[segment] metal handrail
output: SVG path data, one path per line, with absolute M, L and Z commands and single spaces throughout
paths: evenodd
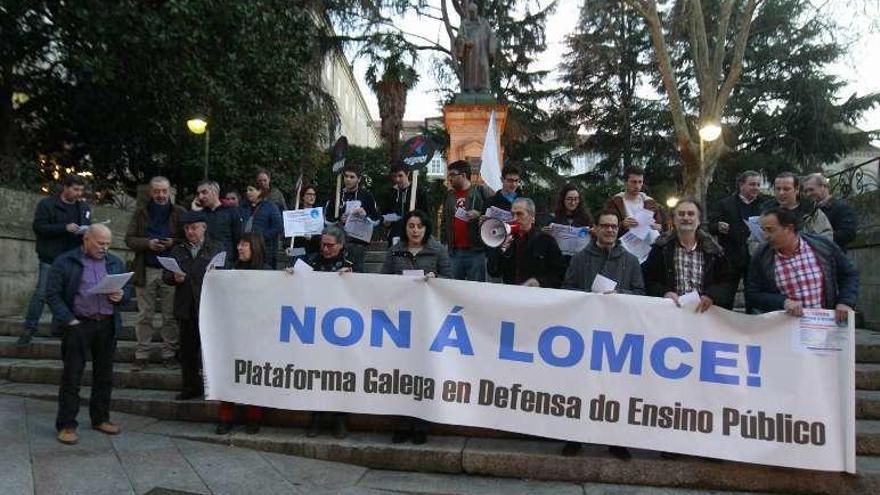
M 880 174 L 880 156 L 846 168 L 833 174 L 828 175 L 830 192 L 837 197 L 844 199 L 859 194 L 880 188 L 878 181 Z M 878 170 L 873 173 L 866 173 L 866 166 L 874 163 L 878 163 Z

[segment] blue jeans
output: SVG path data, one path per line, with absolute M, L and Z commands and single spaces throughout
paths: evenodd
M 486 282 L 486 258 L 483 251 L 450 249 L 449 252 L 453 273 L 453 278 L 457 280 L 465 280 L 482 282 Z
M 25 329 L 36 330 L 46 302 L 46 284 L 51 264 L 40 261 L 38 269 L 38 277 L 36 287 L 28 305 L 27 312 L 25 318 L 24 325 Z

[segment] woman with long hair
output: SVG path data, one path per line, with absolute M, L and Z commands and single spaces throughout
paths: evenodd
M 381 273 L 386 274 L 403 274 L 403 270 L 423 270 L 426 277 L 452 278 L 452 270 L 447 251 L 440 243 L 431 236 L 431 225 L 427 214 L 420 210 L 412 210 L 403 217 L 404 235 L 400 241 L 388 250 Z
M 391 274 L 402 275 L 405 270 L 421 270 L 425 277 L 452 278 L 452 270 L 447 251 L 440 243 L 431 236 L 431 225 L 427 214 L 420 210 L 412 210 L 404 215 L 402 220 L 404 227 L 403 236 L 400 241 L 389 249 L 382 267 L 382 274 Z M 415 418 L 401 417 L 397 420 L 392 437 L 392 443 L 402 443 L 409 439 L 415 444 L 424 444 L 427 440 L 427 430 L 428 422 Z
M 294 250 L 303 249 L 304 251 L 296 251 L 295 257 L 305 259 L 310 256 L 314 255 L 320 251 L 321 243 L 321 235 L 307 235 L 305 236 L 298 236 L 294 238 L 293 245 Z M 317 204 L 317 190 L 315 186 L 310 185 L 302 187 L 299 208 L 303 209 L 314 208 Z
M 275 268 L 278 236 L 283 232 L 283 224 L 280 210 L 274 203 L 265 200 L 265 194 L 255 182 L 247 184 L 244 204 L 240 208 L 243 228 L 243 232 L 255 232 L 261 234 L 263 239 L 265 248 L 264 255 L 264 260 L 270 267 Z
M 238 259 L 233 267 L 238 270 L 267 270 L 272 268 L 265 261 L 265 245 L 262 235 L 256 232 L 247 232 L 242 234 L 237 246 Z M 221 435 L 228 433 L 233 427 L 235 416 L 236 403 L 221 402 L 218 409 L 219 422 L 214 432 Z M 256 434 L 259 430 L 263 415 L 263 408 L 255 405 L 245 405 L 246 434 Z

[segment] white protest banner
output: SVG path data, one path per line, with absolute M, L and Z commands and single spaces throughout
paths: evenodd
M 814 350 L 793 341 L 801 338 L 801 320 L 779 312 L 754 317 L 713 307 L 704 314 L 679 308 L 665 299 L 625 295 L 599 295 L 573 291 L 373 274 L 298 273 L 216 270 L 206 274 L 201 300 L 200 329 L 208 399 L 300 410 L 324 410 L 419 417 L 428 421 L 488 428 L 574 441 L 658 450 L 778 466 L 855 472 L 853 316 L 839 349 Z
M 324 220 L 323 207 L 311 208 L 283 211 L 283 221 L 285 237 L 290 237 L 310 235 L 320 235 L 324 227 Z

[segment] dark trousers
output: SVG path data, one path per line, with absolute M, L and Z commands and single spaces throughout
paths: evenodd
M 82 319 L 79 325 L 64 327 L 61 348 L 63 363 L 62 379 L 59 394 L 59 406 L 56 421 L 56 429 L 75 428 L 79 425 L 76 420 L 80 405 L 79 391 L 87 354 L 90 351 L 92 358 L 92 388 L 89 409 L 91 422 L 93 426 L 109 421 L 109 412 L 112 392 L 113 360 L 116 344 L 116 339 L 113 318 L 98 321 Z
M 182 387 L 183 391 L 199 394 L 203 393 L 204 389 L 204 383 L 200 375 L 202 369 L 202 365 L 200 341 L 200 335 L 198 325 L 198 320 L 193 319 L 179 320 L 180 332 L 180 360 L 183 386 Z

